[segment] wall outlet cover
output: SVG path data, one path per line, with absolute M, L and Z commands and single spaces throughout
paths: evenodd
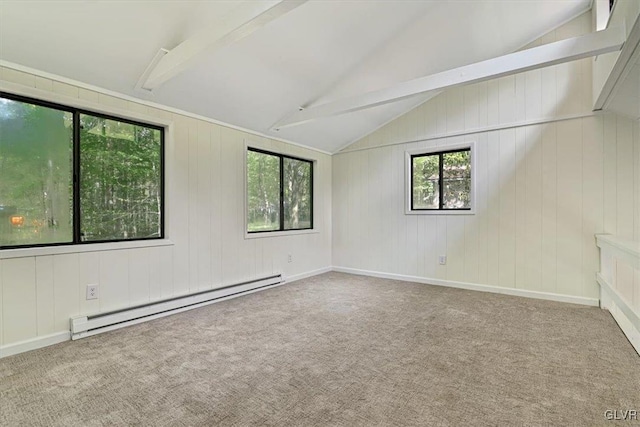
M 88 284 L 86 290 L 86 300 L 89 300 L 98 299 L 98 285 L 92 284 Z

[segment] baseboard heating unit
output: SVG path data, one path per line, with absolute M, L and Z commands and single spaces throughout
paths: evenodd
M 219 288 L 136 306 L 124 309 L 87 316 L 77 316 L 70 319 L 71 336 L 72 340 L 90 336 L 177 313 L 211 304 L 226 299 L 250 293 L 260 289 L 274 286 L 284 283 L 281 273 L 263 278 L 244 282 Z

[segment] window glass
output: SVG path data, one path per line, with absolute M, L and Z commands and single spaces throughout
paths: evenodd
M 313 229 L 313 162 L 250 148 L 247 152 L 247 227 L 248 233 L 276 231 Z
M 82 241 L 103 241 L 153 238 L 162 236 L 161 216 L 162 212 L 161 157 L 161 131 L 157 129 L 80 113 L 80 228 Z
M 467 148 L 458 150 L 433 152 L 411 155 L 411 187 L 410 191 L 411 203 L 411 210 L 417 211 L 442 210 L 471 210 L 471 202 L 472 175 L 471 166 L 471 150 Z
M 470 151 L 466 151 L 461 151 L 446 153 L 442 154 L 443 170 L 443 209 L 470 209 L 471 177 L 471 166 Z
M 440 201 L 439 188 L 439 155 L 427 155 L 425 156 L 413 157 L 412 162 L 413 198 L 413 209 L 438 209 Z
M 88 113 L 74 108 L 0 92 L 0 249 L 59 244 L 164 238 L 163 167 L 164 129 L 158 127 L 94 113 Z
M 284 173 L 284 230 L 299 229 L 311 229 L 312 203 L 311 162 L 284 157 L 283 161 Z
M 249 150 L 247 153 L 247 178 L 248 200 L 248 232 L 271 231 L 280 230 L 280 158 L 275 155 Z
M 73 181 L 73 114 L 67 111 L 8 99 L 0 97 L 0 246 L 11 246 L 68 243 L 73 241 L 72 209 Z

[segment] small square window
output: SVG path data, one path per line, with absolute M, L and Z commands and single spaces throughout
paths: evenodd
M 443 150 L 424 150 L 407 153 L 407 168 L 408 182 L 407 213 L 444 213 L 449 212 L 472 213 L 473 188 L 472 146 L 468 145 L 462 147 Z

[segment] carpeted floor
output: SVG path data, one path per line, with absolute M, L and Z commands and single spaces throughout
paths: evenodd
M 114 425 L 165 426 L 234 426 L 255 425 L 344 426 L 409 425 L 423 426 L 540 425 L 584 426 L 621 424 L 605 420 L 605 410 L 640 409 L 640 359 L 606 311 L 574 305 L 334 273 L 329 273 L 254 294 L 74 342 L 70 342 L 0 360 L 0 426 L 91 426 Z

